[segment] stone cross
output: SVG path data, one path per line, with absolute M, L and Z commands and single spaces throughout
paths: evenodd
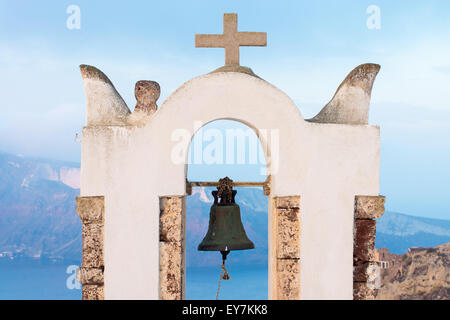
M 237 14 L 234 13 L 230 14 L 224 14 L 223 23 L 223 34 L 195 34 L 195 47 L 220 48 L 225 48 L 225 65 L 239 65 L 239 46 L 266 46 L 267 42 L 267 34 L 264 32 L 237 32 Z

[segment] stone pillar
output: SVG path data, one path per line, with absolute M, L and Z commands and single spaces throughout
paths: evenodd
M 77 212 L 81 219 L 83 224 L 82 228 L 83 242 L 82 265 L 79 271 L 80 282 L 82 283 L 82 296 L 83 300 L 104 300 L 104 258 L 103 254 L 104 250 L 104 217 L 105 213 L 104 206 L 104 196 L 96 197 L 77 197 Z
M 300 299 L 300 196 L 288 196 L 286 197 L 274 197 L 276 221 L 276 281 L 276 299 L 281 300 L 296 300 Z
M 353 300 L 372 300 L 376 297 L 377 289 L 374 282 L 376 281 L 378 267 L 375 258 L 376 219 L 381 217 L 384 212 L 385 196 L 355 196 L 354 223 L 354 240 L 353 265 L 354 269 L 353 284 Z
M 185 298 L 185 196 L 166 196 L 160 198 L 160 299 L 165 300 L 181 300 Z

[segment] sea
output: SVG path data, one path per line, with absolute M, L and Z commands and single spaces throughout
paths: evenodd
M 76 271 L 77 265 L 69 264 L 11 263 L 0 263 L 0 300 L 81 300 L 81 286 L 76 280 Z M 227 266 L 228 271 L 231 278 L 227 280 L 222 280 L 219 295 L 219 300 L 267 300 L 268 280 L 267 266 Z M 217 293 L 220 274 L 220 266 L 216 267 L 187 267 L 186 272 L 186 300 L 215 300 Z

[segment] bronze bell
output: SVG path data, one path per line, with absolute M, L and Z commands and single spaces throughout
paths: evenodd
M 235 202 L 236 190 L 232 190 L 232 185 L 233 181 L 227 177 L 219 180 L 218 190 L 212 192 L 214 199 L 214 203 L 210 210 L 210 214 L 209 227 L 206 235 L 198 247 L 198 251 L 221 251 L 224 261 L 227 255 L 231 250 L 238 250 L 253 249 L 254 245 L 252 241 L 248 239 L 241 220 L 240 208 Z

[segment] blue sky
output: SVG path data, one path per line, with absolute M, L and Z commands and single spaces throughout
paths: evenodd
M 75 133 L 80 132 L 85 120 L 85 96 L 78 65 L 83 63 L 97 66 L 109 76 L 132 110 L 134 106 L 134 83 L 140 79 L 157 80 L 163 89 L 159 104 L 182 83 L 196 76 L 209 72 L 224 64 L 223 49 L 195 49 L 194 33 L 222 33 L 222 13 L 237 12 L 240 31 L 264 31 L 268 33 L 268 46 L 264 48 L 241 48 L 241 64 L 250 67 L 260 76 L 286 92 L 296 103 L 305 118 L 312 117 L 329 101 L 339 84 L 354 67 L 365 62 L 380 63 L 382 68 L 374 86 L 369 122 L 381 126 L 381 192 L 388 196 L 387 209 L 423 216 L 450 218 L 450 192 L 447 185 L 450 180 L 450 105 L 448 97 L 450 80 L 450 1 L 254 1 L 132 1 L 119 3 L 111 1 L 0 1 L 0 85 L 2 97 L 0 124 L 0 151 L 79 162 L 80 145 L 74 142 Z M 81 30 L 69 30 L 66 26 L 68 5 L 78 5 L 81 10 Z M 365 24 L 369 16 L 365 10 L 371 5 L 378 5 L 381 13 L 381 29 L 369 30 Z M 197 171 L 196 176 L 200 178 L 209 171 Z M 247 178 L 248 170 L 243 170 L 240 177 Z

